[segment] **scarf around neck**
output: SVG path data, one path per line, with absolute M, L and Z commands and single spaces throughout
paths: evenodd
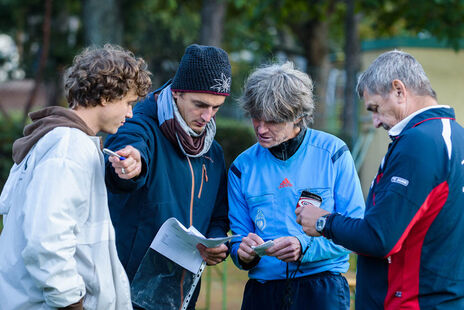
M 215 120 L 212 118 L 210 122 L 208 122 L 202 133 L 198 134 L 189 127 L 181 115 L 171 92 L 171 86 L 169 85 L 161 91 L 157 99 L 157 115 L 160 128 L 163 133 L 174 145 L 178 145 L 183 154 L 189 157 L 199 157 L 208 152 L 213 142 L 216 131 L 216 127 Z

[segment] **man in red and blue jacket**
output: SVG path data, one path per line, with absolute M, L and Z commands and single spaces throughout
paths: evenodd
M 464 309 L 464 209 L 464 129 L 456 122 L 453 109 L 448 106 L 438 105 L 436 95 L 421 65 L 409 54 L 398 51 L 390 51 L 379 56 L 360 77 L 357 88 L 358 94 L 364 99 L 367 110 L 372 112 L 374 126 L 387 129 L 392 140 L 369 192 L 364 219 L 351 218 L 310 206 L 297 209 L 297 220 L 308 235 L 329 237 L 334 242 L 358 253 L 356 309 Z

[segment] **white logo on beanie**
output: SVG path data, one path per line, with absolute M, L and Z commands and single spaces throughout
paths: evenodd
M 223 74 L 225 73 L 221 73 L 221 78 L 219 79 L 214 79 L 215 84 L 209 88 L 219 93 L 229 93 L 231 81 L 231 78 Z

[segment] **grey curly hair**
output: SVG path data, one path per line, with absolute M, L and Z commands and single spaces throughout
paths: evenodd
M 301 128 L 306 128 L 312 123 L 314 107 L 313 92 L 313 84 L 311 78 L 305 73 L 295 69 L 292 62 L 286 62 L 282 64 L 273 64 L 256 69 L 248 78 L 244 86 L 244 91 L 240 100 L 242 107 L 250 117 L 254 119 L 278 123 L 293 121 L 301 118 L 297 125 Z
M 65 94 L 70 108 L 74 108 L 77 106 L 89 107 L 101 104 L 103 99 L 108 102 L 118 99 L 122 99 L 130 90 L 134 90 L 139 97 L 145 97 L 151 85 L 150 73 L 145 62 L 142 58 L 135 58 L 132 52 L 125 50 L 119 46 L 107 44 L 102 47 L 104 48 L 90 47 L 84 50 L 74 58 L 72 66 L 67 69 L 64 76 L 64 84 Z

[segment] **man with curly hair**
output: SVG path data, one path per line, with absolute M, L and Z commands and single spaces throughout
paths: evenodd
M 64 83 L 69 109 L 61 107 L 49 107 L 30 114 L 33 123 L 25 127 L 23 137 L 15 141 L 13 148 L 14 165 L 0 197 L 0 214 L 4 214 L 4 228 L 0 238 L 0 309 L 131 309 L 129 283 L 117 255 L 114 230 L 107 205 L 107 196 L 104 178 L 104 158 L 102 154 L 100 138 L 95 135 L 99 132 L 115 133 L 127 118 L 132 117 L 132 103 L 146 95 L 151 84 L 145 62 L 128 51 L 116 46 L 106 45 L 102 48 L 88 48 L 74 58 L 72 66 L 66 71 Z
M 145 309 L 180 309 L 190 286 L 187 272 L 160 257 L 152 267 L 157 270 L 146 270 L 141 266 L 150 267 L 147 251 L 160 226 L 168 219 L 174 217 L 186 227 L 193 226 L 207 237 L 221 237 L 226 235 L 229 229 L 227 211 L 226 173 L 222 148 L 214 139 L 216 128 L 214 116 L 230 92 L 231 68 L 227 53 L 220 48 L 193 44 L 188 46 L 173 79 L 138 103 L 134 111 L 134 117 L 123 126 L 116 135 L 109 136 L 105 144 L 127 159 L 121 161 L 115 156 L 111 156 L 106 165 L 106 181 L 109 193 L 109 205 L 117 237 L 118 254 L 131 282 L 133 300 L 136 306 Z M 214 248 L 207 248 L 199 243 L 198 251 L 209 265 L 215 265 L 226 259 L 228 248 L 224 244 Z M 148 279 L 155 297 L 147 292 L 147 285 L 135 285 Z M 193 308 L 199 291 L 199 285 L 188 306 Z

